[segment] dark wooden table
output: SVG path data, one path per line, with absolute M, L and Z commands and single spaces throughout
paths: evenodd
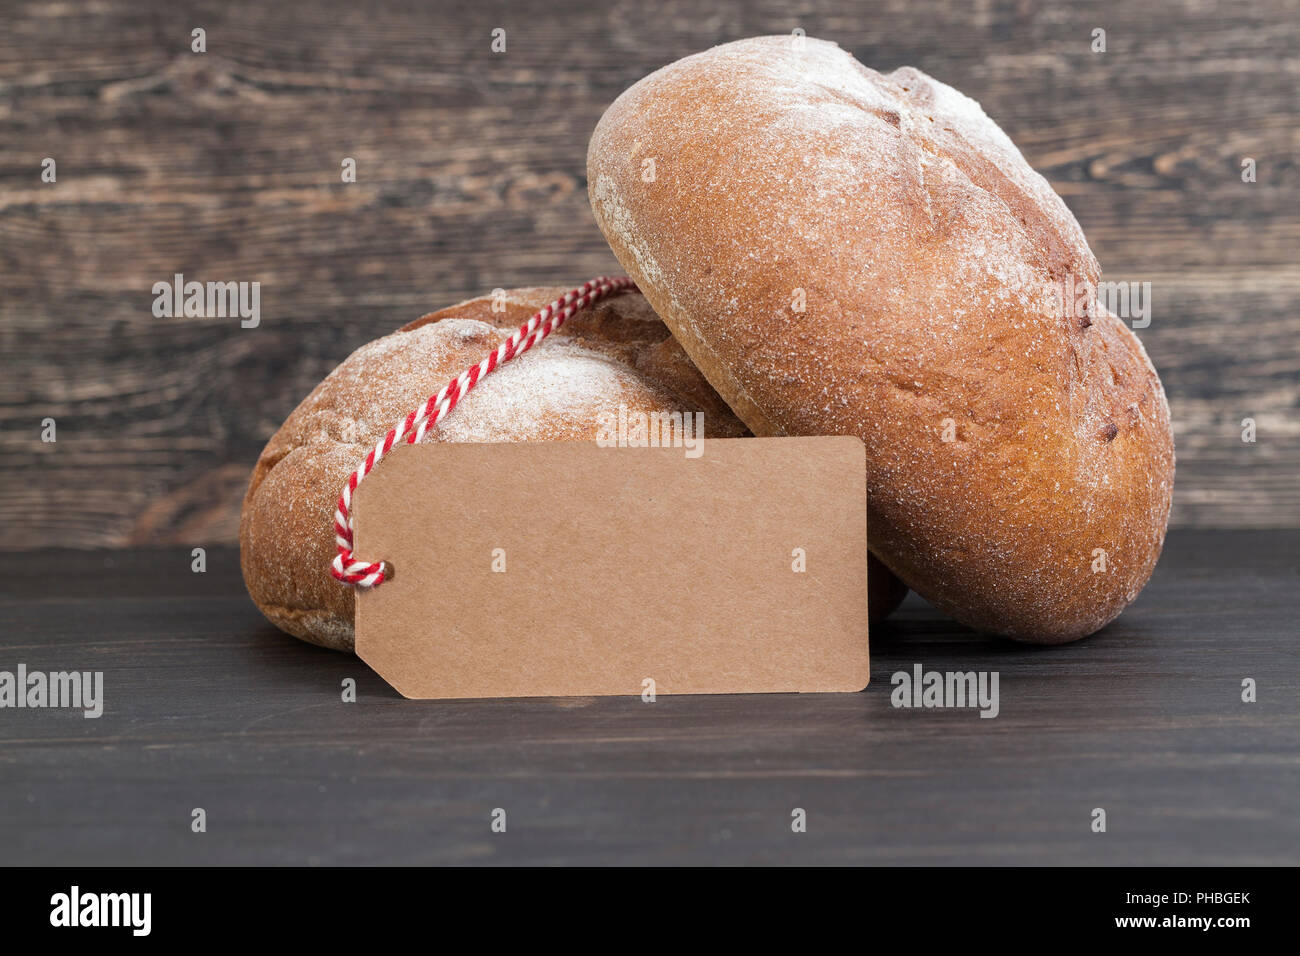
M 873 684 L 861 694 L 688 697 L 410 702 L 401 699 L 357 659 L 299 643 L 266 624 L 243 591 L 234 550 L 211 550 L 206 574 L 191 573 L 188 551 L 56 552 L 0 556 L 0 670 L 103 670 L 106 712 L 95 721 L 72 711 L 0 710 L 0 863 L 100 864 L 399 863 L 641 863 L 1294 864 L 1300 861 L 1300 674 L 1295 615 L 1300 539 L 1296 531 L 1173 531 L 1153 582 L 1121 620 L 1093 638 L 1062 648 L 1033 648 L 981 637 L 952 624 L 912 595 L 894 622 L 873 634 Z M 938 670 L 998 670 L 1001 715 L 981 720 L 974 711 L 893 709 L 889 676 L 918 662 Z M 1241 682 L 1249 676 L 1258 684 L 1258 703 L 1241 702 Z M 341 702 L 341 681 L 356 678 L 358 702 Z M 1107 833 L 1089 830 L 1095 807 L 1107 809 Z M 807 810 L 807 833 L 791 832 L 791 811 Z M 195 807 L 207 811 L 207 833 L 190 832 Z M 495 807 L 508 813 L 504 835 L 489 830 Z

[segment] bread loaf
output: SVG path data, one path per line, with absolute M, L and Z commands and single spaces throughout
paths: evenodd
M 560 288 L 526 288 L 506 293 L 503 311 L 493 311 L 491 297 L 470 300 L 426 316 L 355 351 L 304 400 L 269 441 L 252 474 L 240 521 L 241 562 L 249 595 L 272 623 L 303 640 L 347 651 L 353 646 L 353 591 L 330 577 L 327 568 L 335 552 L 331 518 L 342 484 L 374 444 L 410 410 L 467 367 L 481 360 L 534 312 L 567 291 Z M 494 442 L 595 439 L 601 412 L 616 412 L 621 403 L 632 412 L 703 411 L 706 437 L 737 437 L 749 434 L 693 366 L 640 294 L 620 295 L 576 314 L 542 345 L 501 367 L 473 390 L 424 441 Z M 899 586 L 885 570 L 871 577 L 883 612 L 893 608 Z
M 1168 409 L 1160 381 L 1136 336 L 1100 306 L 1089 317 L 1071 314 L 1055 290 L 1098 282 L 1100 268 L 1067 206 L 974 101 L 912 68 L 877 74 L 829 42 L 767 36 L 730 43 L 671 64 L 630 87 L 603 115 L 589 145 L 588 178 L 592 210 L 613 251 L 705 376 L 756 435 L 854 434 L 866 443 L 871 549 L 910 587 L 959 620 L 982 630 L 1049 644 L 1077 639 L 1102 627 L 1138 595 L 1161 551 L 1171 498 L 1174 458 Z

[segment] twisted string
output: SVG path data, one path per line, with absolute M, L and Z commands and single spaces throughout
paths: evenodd
M 630 278 L 601 276 L 587 282 L 551 303 L 533 315 L 507 340 L 480 362 L 460 374 L 409 414 L 380 440 L 348 479 L 337 502 L 334 524 L 338 552 L 331 564 L 331 574 L 340 581 L 362 588 L 375 587 L 385 580 L 387 570 L 384 561 L 370 562 L 357 558 L 353 552 L 354 543 L 352 497 L 359 484 L 399 442 L 418 443 L 429 429 L 438 425 L 477 384 L 495 369 L 538 344 L 577 312 L 600 300 L 636 287 Z

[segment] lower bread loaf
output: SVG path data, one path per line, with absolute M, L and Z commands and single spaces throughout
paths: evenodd
M 589 145 L 587 178 L 594 215 L 617 257 L 699 368 L 738 415 L 758 435 L 853 434 L 866 444 L 871 549 L 908 585 L 963 623 L 1028 641 L 1059 643 L 1090 634 L 1117 616 L 1147 582 L 1162 547 L 1172 494 L 1174 455 L 1169 413 L 1160 380 L 1133 332 L 1099 303 L 1081 315 L 1071 292 L 1097 286 L 1101 270 L 1068 208 L 973 100 L 912 68 L 877 74 L 831 43 L 800 37 L 764 37 L 729 43 L 669 65 L 626 90 L 603 115 Z
M 483 358 L 533 313 L 567 291 L 560 288 L 528 288 L 509 291 L 493 310 L 493 297 L 470 300 L 424 317 L 355 351 L 304 400 L 269 441 L 253 471 L 243 508 L 240 531 L 242 569 L 250 595 L 271 623 L 304 640 L 342 650 L 353 648 L 353 591 L 332 578 L 327 570 L 335 552 L 332 520 L 336 499 L 347 477 L 389 428 L 454 376 Z M 429 442 L 483 442 L 595 440 L 601 414 L 625 405 L 632 412 L 704 412 L 706 437 L 739 437 L 749 433 L 705 381 L 639 293 L 625 293 L 578 313 L 542 344 L 486 377 L 424 441 Z M 883 567 L 869 579 L 874 595 L 871 608 L 892 609 L 899 585 Z

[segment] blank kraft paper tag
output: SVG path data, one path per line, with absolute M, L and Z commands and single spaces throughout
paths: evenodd
M 402 694 L 411 698 L 639 695 L 652 686 L 656 694 L 860 691 L 868 683 L 867 526 L 863 445 L 853 437 L 705 439 L 699 457 L 687 457 L 682 448 L 610 448 L 591 443 L 435 444 L 400 447 L 367 478 L 354 495 L 356 554 L 391 564 L 392 580 L 356 595 L 356 653 Z

